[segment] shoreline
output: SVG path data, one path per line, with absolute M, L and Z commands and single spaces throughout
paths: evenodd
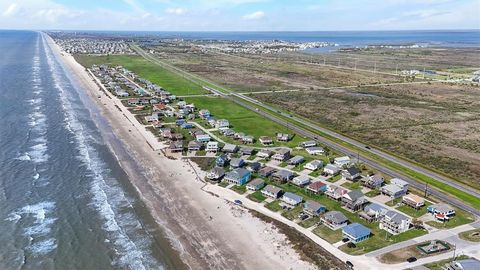
M 45 34 L 48 43 L 68 70 L 71 76 L 75 78 L 112 128 L 112 135 L 120 140 L 127 153 L 144 172 L 138 177 L 139 172 L 132 168 L 128 161 L 116 155 L 114 147 L 106 142 L 129 177 L 130 181 L 158 225 L 169 240 L 174 249 L 178 251 L 183 262 L 191 269 L 274 269 L 316 269 L 313 265 L 302 260 L 296 251 L 291 247 L 285 235 L 281 234 L 276 227 L 255 217 L 247 211 L 201 190 L 204 184 L 198 180 L 192 168 L 183 160 L 171 160 L 161 155 L 160 151 L 153 151 L 145 141 L 142 132 L 137 129 L 128 129 L 132 125 L 118 110 L 114 101 L 98 90 L 99 88 L 81 65 L 76 62 L 73 56 L 61 51 L 51 38 Z

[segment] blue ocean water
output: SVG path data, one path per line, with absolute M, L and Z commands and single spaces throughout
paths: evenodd
M 208 39 L 241 41 L 252 40 L 258 41 L 263 40 L 282 40 L 296 42 L 324 42 L 335 43 L 343 47 L 359 47 L 368 45 L 389 44 L 423 44 L 433 46 L 446 46 L 457 47 L 480 46 L 480 30 L 429 30 L 407 31 L 325 31 L 303 32 L 299 31 L 293 32 L 164 32 L 154 32 L 136 31 L 132 32 L 108 31 L 90 31 L 90 33 L 107 33 L 111 35 L 124 36 L 155 36 L 165 38 Z
M 99 123 L 91 114 L 98 114 L 66 72 L 41 33 L 25 31 L 0 31 L 0 230 L 0 269 L 170 269 L 172 265 L 167 255 L 170 247 L 161 245 L 154 236 L 159 233 L 129 184 L 127 176 L 106 144 L 101 134 Z

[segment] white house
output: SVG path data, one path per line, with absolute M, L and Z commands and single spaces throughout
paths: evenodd
M 293 177 L 292 183 L 299 186 L 304 186 L 310 183 L 310 178 L 308 176 L 304 175 L 301 175 L 294 178 Z
M 320 155 L 325 153 L 325 150 L 321 147 L 309 147 L 304 150 L 306 150 L 308 154 L 313 155 Z
M 218 150 L 218 142 L 214 141 L 210 141 L 207 143 L 206 150 L 208 152 L 217 152 Z
M 338 157 L 334 159 L 334 164 L 338 166 L 338 167 L 342 167 L 349 164 L 350 162 L 350 157 L 346 156 L 342 156 L 344 157 Z
M 340 169 L 340 168 L 333 164 L 327 164 L 324 169 L 323 171 L 328 174 L 330 175 L 334 175 L 338 173 Z
M 309 170 L 314 171 L 322 167 L 323 165 L 323 161 L 317 160 L 313 160 L 311 161 L 306 164 L 305 164 L 304 168 Z
M 215 126 L 215 127 L 220 129 L 221 128 L 229 128 L 229 121 L 225 119 L 220 119 L 216 121 Z

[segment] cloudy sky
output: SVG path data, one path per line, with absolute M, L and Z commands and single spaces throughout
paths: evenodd
M 480 29 L 480 0 L 325 0 L 0 0 L 0 29 L 43 29 L 130 30 L 185 31 L 226 31 L 230 30 L 251 31 L 275 31 L 302 30 L 306 31 L 323 30 L 376 30 L 449 29 Z

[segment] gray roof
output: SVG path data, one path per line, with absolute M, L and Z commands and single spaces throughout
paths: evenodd
M 238 169 L 233 170 L 229 172 L 227 172 L 225 177 L 229 179 L 237 179 L 237 180 L 241 178 L 247 174 L 250 174 L 250 171 L 247 170 L 242 168 L 238 168 Z
M 304 205 L 304 208 L 308 209 L 315 212 L 322 208 L 326 208 L 325 206 L 321 204 L 316 201 L 311 200 L 307 200 Z
M 370 203 L 372 204 L 367 205 L 364 210 L 365 212 L 374 211 L 372 212 L 386 213 L 388 210 L 384 207 L 379 204 L 375 203 Z
M 237 146 L 232 144 L 225 144 L 223 148 L 223 151 L 230 152 L 235 152 L 237 150 Z
M 230 163 L 230 165 L 234 167 L 239 167 L 243 162 L 244 164 L 244 160 L 240 158 L 231 158 Z
M 347 221 L 349 221 L 348 220 L 344 214 L 338 211 L 329 211 L 331 212 L 327 212 L 324 216 L 324 218 L 332 221 L 337 224 L 343 223 Z
M 364 197 L 364 195 L 361 190 L 357 189 L 353 190 L 352 190 L 346 194 L 344 195 L 348 195 L 351 199 L 353 201 L 355 201 L 363 197 Z
M 277 151 L 277 153 L 283 155 L 290 152 L 290 150 L 286 148 L 281 148 L 281 149 Z
M 399 192 L 401 192 L 404 190 L 397 185 L 393 184 L 389 184 L 384 186 L 383 185 L 382 189 L 388 191 L 390 193 L 395 194 Z
M 280 170 L 276 172 L 275 171 L 275 175 L 281 177 L 283 179 L 290 179 L 293 175 L 294 174 L 290 171 L 286 170 Z
M 304 157 L 299 155 L 295 156 L 289 160 L 289 162 L 294 163 L 298 163 L 303 161 L 304 159 Z
M 405 220 L 409 220 L 410 219 L 406 216 L 400 213 L 395 211 L 389 210 L 385 215 L 385 216 L 390 218 L 390 220 L 398 224 Z
M 294 201 L 294 202 L 298 203 L 302 202 L 303 198 L 300 196 L 290 192 L 285 192 L 283 196 L 284 198 L 288 198 Z
M 454 211 L 454 208 L 451 206 L 447 204 L 443 203 L 439 203 L 432 206 L 437 211 L 440 213 L 446 213 L 452 211 Z
M 278 187 L 272 185 L 268 185 L 263 189 L 266 193 L 267 192 L 271 193 L 276 194 L 282 191 L 282 189 Z
M 265 183 L 265 181 L 264 180 L 259 178 L 255 178 L 254 180 L 250 181 L 247 185 L 251 186 L 255 186 Z
M 480 261 L 474 258 L 470 258 L 470 259 L 459 260 L 451 263 L 457 266 L 461 268 L 458 269 L 467 270 L 479 270 L 480 268 Z

